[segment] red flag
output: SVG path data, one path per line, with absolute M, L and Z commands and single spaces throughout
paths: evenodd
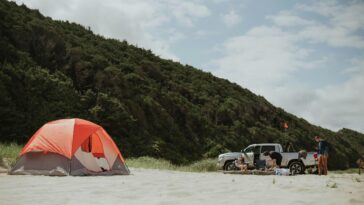
M 288 123 L 286 122 L 283 123 L 283 128 L 286 129 L 288 129 Z

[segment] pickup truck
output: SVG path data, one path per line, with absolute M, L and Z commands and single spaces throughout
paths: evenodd
M 264 144 L 254 144 L 250 145 L 244 149 L 239 152 L 231 152 L 218 155 L 218 161 L 217 166 L 221 169 L 228 171 L 236 169 L 235 162 L 238 158 L 242 155 L 245 161 L 250 169 L 254 169 L 258 160 L 264 160 L 267 162 L 271 161 L 270 156 L 265 156 L 262 154 L 266 151 L 274 151 L 279 153 L 282 155 L 282 159 L 281 168 L 289 168 L 292 174 L 303 174 L 306 168 L 315 167 L 317 163 L 316 161 L 317 155 L 314 154 L 317 152 L 307 152 L 307 155 L 304 157 L 300 156 L 300 153 L 296 152 L 283 152 L 281 144 L 266 143 Z M 268 162 L 267 164 L 269 166 Z

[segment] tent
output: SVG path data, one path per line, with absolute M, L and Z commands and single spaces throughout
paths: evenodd
M 121 175 L 129 174 L 130 172 L 119 150 L 112 139 L 102 127 L 98 125 L 88 121 L 80 119 L 63 119 L 46 123 L 35 133 L 21 151 L 20 158 L 14 167 L 10 170 L 9 174 L 53 175 L 56 176 L 64 176 L 71 175 L 75 176 L 86 175 Z

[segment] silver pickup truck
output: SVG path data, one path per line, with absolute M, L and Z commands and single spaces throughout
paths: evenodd
M 283 152 L 282 146 L 280 144 L 268 143 L 263 144 L 254 144 L 250 145 L 244 149 L 239 152 L 231 152 L 218 155 L 218 161 L 217 166 L 221 169 L 223 169 L 227 171 L 236 169 L 235 162 L 239 157 L 239 156 L 243 156 L 245 162 L 248 166 L 248 168 L 252 169 L 256 168 L 256 162 L 264 160 L 267 162 L 267 165 L 269 168 L 271 160 L 269 156 L 265 156 L 262 154 L 266 151 L 273 151 L 278 152 L 282 155 L 282 159 L 281 168 L 289 168 L 292 174 L 303 174 L 308 167 L 313 167 L 317 165 L 317 159 L 316 161 L 317 154 L 315 157 L 315 152 L 307 152 L 307 155 L 303 157 L 300 153 L 296 152 Z

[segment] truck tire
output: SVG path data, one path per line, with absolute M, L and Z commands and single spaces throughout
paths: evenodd
M 301 174 L 303 174 L 305 170 L 305 168 L 302 162 L 297 161 L 293 161 L 295 162 L 290 163 L 289 168 L 292 175 Z
M 237 169 L 234 163 L 234 161 L 227 161 L 224 166 L 224 170 L 227 171 L 233 171 Z

